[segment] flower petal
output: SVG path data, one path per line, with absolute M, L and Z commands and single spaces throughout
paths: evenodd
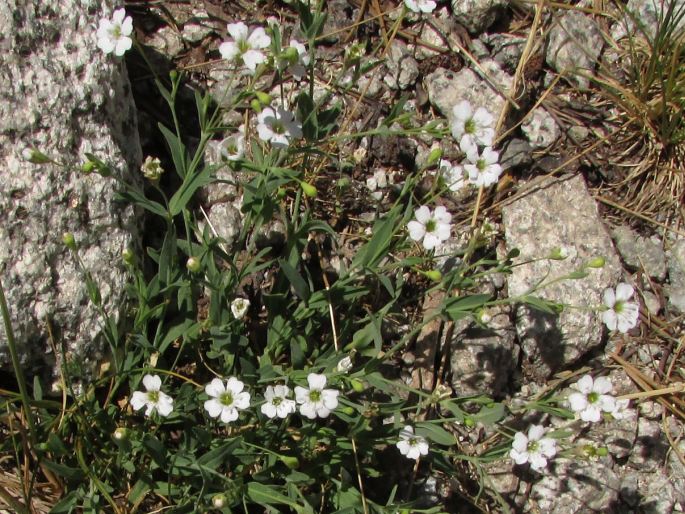
M 634 293 L 634 289 L 630 284 L 624 283 L 619 283 L 616 288 L 616 292 L 615 296 L 617 301 L 626 301 L 632 297 Z
M 601 394 L 605 394 L 611 392 L 613 386 L 610 379 L 607 377 L 602 376 L 596 378 L 592 387 L 592 391 Z
M 322 374 L 310 373 L 307 378 L 308 386 L 309 384 L 310 389 L 322 390 L 326 384 L 326 376 Z
M 223 407 L 217 399 L 213 398 L 204 402 L 204 407 L 210 417 L 215 418 L 219 416 L 222 413 Z
M 143 384 L 147 391 L 159 391 L 161 387 L 161 378 L 157 375 L 152 375 L 146 374 L 143 378 Z
M 218 378 L 214 378 L 210 383 L 205 386 L 205 390 L 206 394 L 212 397 L 218 397 L 226 391 L 225 387 L 222 381 Z
M 431 219 L 431 211 L 428 207 L 424 205 L 415 210 L 415 219 L 420 223 L 424 225 Z
M 147 394 L 140 391 L 134 391 L 131 397 L 130 403 L 134 410 L 140 410 L 143 406 L 147 404 Z

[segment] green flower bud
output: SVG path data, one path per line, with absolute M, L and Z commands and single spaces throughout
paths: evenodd
M 286 191 L 284 188 L 280 187 L 277 190 L 276 195 L 277 199 L 281 200 L 285 198 L 286 196 Z
M 291 65 L 296 64 L 299 60 L 299 53 L 296 48 L 292 47 L 288 47 L 283 53 L 283 59 L 288 62 L 287 63 Z
M 272 97 L 268 94 L 260 91 L 256 91 L 255 94 L 256 98 L 262 106 L 266 106 L 270 105 L 272 101 Z
M 605 258 L 600 256 L 601 257 L 596 257 L 592 259 L 587 263 L 587 267 L 594 268 L 602 268 L 605 264 Z
M 21 155 L 23 159 L 34 164 L 43 164 L 53 162 L 50 158 L 41 152 L 34 148 L 26 147 L 21 151 Z
M 441 148 L 434 148 L 429 154 L 426 160 L 426 167 L 431 166 L 435 164 L 439 161 L 442 156 L 443 152 L 442 152 Z
M 262 109 L 262 105 L 261 104 L 257 98 L 254 98 L 250 103 L 251 108 L 257 113 L 261 113 Z
M 64 245 L 71 250 L 76 251 L 77 247 L 74 236 L 71 232 L 65 232 L 62 236 L 62 240 Z
M 299 467 L 299 461 L 296 457 L 288 456 L 284 456 L 282 455 L 278 457 L 287 467 L 291 469 L 295 469 Z
M 340 409 L 340 411 L 349 416 L 351 416 L 355 414 L 355 409 L 349 406 L 345 406 Z
M 149 180 L 154 182 L 158 181 L 165 170 L 162 168 L 160 159 L 147 156 L 144 162 L 141 166 L 141 170 L 145 178 Z
M 423 272 L 423 275 L 430 280 L 436 282 L 438 282 L 442 280 L 442 273 L 438 270 L 436 269 L 435 269 Z
M 317 191 L 316 187 L 306 182 L 300 182 L 300 185 L 305 195 L 311 198 L 313 198 L 317 196 Z
M 177 70 L 173 69 L 169 72 L 169 76 L 172 82 L 176 80 L 178 76 L 178 74 Z
M 212 506 L 217 509 L 220 509 L 226 506 L 227 500 L 227 498 L 225 494 L 221 493 L 217 494 L 212 497 Z
M 199 258 L 192 256 L 190 257 L 189 257 L 186 263 L 186 267 L 190 272 L 195 273 L 201 270 L 201 263 Z
M 122 258 L 125 263 L 131 265 L 134 263 L 135 256 L 132 250 L 128 248 L 127 248 L 123 250 L 122 254 Z
M 354 378 L 350 380 L 350 384 L 353 390 L 358 393 L 362 393 L 365 389 L 364 383 L 361 380 Z
M 130 437 L 130 433 L 128 429 L 124 427 L 120 427 L 116 428 L 112 435 L 113 439 L 118 442 L 121 442 L 128 441 L 129 437 Z
M 566 259 L 569 255 L 568 249 L 564 247 L 559 247 L 552 249 L 548 257 L 549 259 L 556 260 L 562 260 Z
M 464 420 L 464 425 L 468 426 L 466 427 L 471 427 L 475 426 L 475 422 L 472 417 L 467 416 Z
M 338 179 L 336 183 L 336 186 L 341 189 L 342 189 L 346 188 L 350 186 L 351 182 L 349 177 L 343 177 L 339 179 Z

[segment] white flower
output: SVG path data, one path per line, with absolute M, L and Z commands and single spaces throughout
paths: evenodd
M 415 212 L 415 220 L 410 221 L 407 226 L 411 239 L 418 241 L 423 240 L 423 245 L 426 250 L 430 250 L 439 246 L 449 238 L 451 229 L 451 215 L 444 206 L 438 206 L 433 214 L 427 206 L 421 206 Z
M 222 58 L 231 61 L 235 61 L 248 69 L 250 73 L 254 73 L 258 65 L 266 61 L 266 56 L 260 50 L 270 46 L 271 40 L 262 27 L 258 27 L 249 32 L 248 27 L 242 22 L 227 24 L 227 30 L 234 40 L 232 41 L 223 42 L 219 48 Z
M 277 106 L 275 110 L 271 108 L 265 108 L 257 117 L 258 124 L 257 128 L 258 134 L 260 139 L 270 142 L 273 147 L 287 147 L 291 138 L 300 138 L 302 135 L 301 125 L 295 118 L 293 113 Z
M 608 288 L 603 292 L 604 305 L 608 308 L 602 312 L 602 320 L 610 330 L 614 330 L 618 329 L 621 333 L 626 333 L 637 325 L 639 317 L 639 307 L 637 303 L 628 301 L 632 296 L 634 292 L 633 287 L 626 283 L 619 283 L 615 290 Z
M 219 149 L 221 157 L 229 161 L 236 161 L 243 157 L 245 146 L 244 142 L 245 138 L 245 134 L 244 125 L 241 125 L 237 132 L 223 139 L 219 144 Z
M 146 374 L 142 381 L 147 392 L 135 391 L 132 395 L 130 402 L 132 406 L 135 410 L 139 410 L 144 407 L 147 407 L 145 415 L 150 416 L 155 409 L 162 417 L 168 416 L 173 410 L 173 399 L 166 394 L 160 391 L 161 385 L 161 380 L 159 376 Z
M 266 401 L 261 407 L 261 412 L 271 419 L 277 416 L 280 418 L 285 418 L 296 410 L 296 402 L 288 397 L 290 394 L 290 389 L 285 385 L 278 385 L 274 386 L 267 386 L 265 397 Z
M 304 44 L 296 40 L 292 39 L 290 41 L 290 48 L 294 48 L 297 52 L 298 57 L 296 62 L 290 64 L 289 68 L 294 78 L 298 81 L 303 79 L 307 72 L 307 68 L 310 63 L 310 56 L 308 51 Z
M 498 164 L 499 154 L 490 147 L 485 147 L 479 156 L 477 146 L 467 147 L 466 156 L 470 164 L 464 164 L 464 168 L 469 176 L 469 180 L 473 185 L 486 187 L 496 183 L 502 171 L 502 167 Z
M 157 181 L 165 171 L 161 165 L 161 162 L 159 158 L 154 158 L 151 156 L 147 156 L 144 162 L 141 166 L 141 170 L 145 178 L 152 181 Z
M 420 12 L 427 13 L 431 13 L 436 7 L 436 2 L 432 0 L 404 0 L 404 3 L 407 8 L 413 12 L 419 13 Z
M 133 31 L 132 18 L 127 16 L 124 7 L 114 11 L 114 12 L 111 20 L 104 18 L 100 20 L 96 35 L 97 37 L 97 46 L 106 54 L 113 53 L 117 56 L 121 56 L 132 47 L 132 38 L 130 37 Z
M 246 313 L 250 305 L 250 301 L 246 299 L 242 298 L 237 298 L 232 301 L 230 306 L 233 316 L 237 319 L 241 319 Z
M 399 436 L 400 440 L 396 444 L 402 455 L 404 455 L 410 459 L 416 460 L 422 455 L 427 455 L 429 448 L 428 442 L 421 436 L 414 434 L 414 430 L 412 426 L 405 426 L 400 432 Z
M 465 100 L 453 107 L 452 111 L 453 117 L 451 124 L 451 128 L 452 134 L 459 144 L 462 151 L 466 152 L 469 147 L 476 146 L 492 146 L 495 134 L 493 126 L 494 118 L 492 114 L 484 108 L 480 107 L 473 111 L 471 104 Z
M 328 416 L 338 405 L 338 398 L 339 391 L 331 389 L 324 389 L 327 380 L 325 375 L 320 374 L 310 373 L 307 378 L 309 389 L 298 386 L 295 387 L 295 394 L 297 403 L 300 404 L 299 410 L 302 415 L 310 419 L 314 419 L 318 416 L 324 418 Z
M 459 165 L 453 166 L 448 160 L 440 159 L 439 166 L 440 173 L 445 183 L 451 192 L 456 192 L 463 188 L 466 184 L 463 167 Z
M 635 412 L 629 408 L 630 404 L 630 399 L 616 399 L 614 409 L 610 413 L 613 418 L 618 420 L 630 418 L 634 416 Z
M 205 386 L 205 392 L 212 398 L 204 402 L 204 408 L 208 412 L 209 416 L 215 418 L 220 416 L 221 422 L 228 423 L 234 421 L 239 417 L 239 410 L 243 410 L 249 407 L 250 393 L 243 391 L 245 385 L 241 381 L 234 377 L 230 377 L 225 384 L 218 378 L 213 379 L 210 383 Z
M 543 437 L 545 431 L 543 427 L 539 425 L 533 425 L 529 428 L 527 437 L 522 431 L 515 434 L 510 455 L 516 464 L 520 465 L 529 462 L 532 469 L 539 471 L 547 466 L 548 460 L 556 455 L 556 440 Z
M 352 360 L 350 356 L 344 356 L 338 363 L 336 369 L 338 372 L 345 373 L 352 369 L 353 365 Z
M 600 421 L 602 412 L 612 413 L 616 411 L 616 401 L 614 397 L 608 394 L 612 389 L 612 382 L 606 377 L 599 377 L 595 380 L 591 375 L 585 375 L 570 387 L 578 391 L 569 395 L 568 400 L 570 407 L 583 421 L 590 422 L 596 422 Z

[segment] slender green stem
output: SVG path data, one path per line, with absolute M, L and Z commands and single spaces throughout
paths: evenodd
M 23 406 L 29 431 L 29 436 L 34 447 L 36 442 L 36 435 L 35 426 L 25 379 L 19 358 L 17 350 L 9 312 L 2 284 L 0 280 L 0 308 L 5 328 L 8 346 Z

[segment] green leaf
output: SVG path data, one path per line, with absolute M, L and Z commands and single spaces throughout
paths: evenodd
M 195 319 L 183 319 L 183 320 L 170 328 L 159 344 L 158 350 L 160 354 L 163 354 L 171 343 L 180 337 L 190 332 L 196 333 L 199 326 Z M 191 331 L 191 326 L 194 330 Z
M 263 506 L 278 505 L 286 505 L 292 508 L 299 513 L 303 513 L 307 511 L 293 500 L 280 492 L 274 487 L 269 486 L 256 482 L 251 482 L 247 484 L 247 495 L 250 500 Z
M 135 190 L 131 189 L 124 192 L 118 192 L 116 195 L 117 199 L 139 206 L 147 210 L 164 218 L 168 218 L 168 213 L 164 206 L 154 201 L 148 199 L 141 193 Z
M 173 161 L 177 172 L 181 178 L 185 178 L 186 174 L 185 147 L 178 137 L 161 123 L 158 123 L 159 130 L 161 131 L 166 141 L 172 156 Z
M 212 182 L 214 178 L 211 174 L 214 168 L 209 166 L 198 173 L 192 173 L 186 176 L 182 184 L 172 197 L 169 203 L 169 211 L 173 217 L 180 213 L 186 206 L 195 192 L 200 188 Z
M 318 138 L 318 123 L 316 109 L 315 105 L 311 97 L 304 91 L 298 95 L 297 100 L 299 119 L 302 120 L 302 131 L 307 141 L 316 141 Z
M 309 299 L 311 293 L 306 282 L 293 266 L 285 260 L 279 258 L 278 262 L 281 269 L 294 289 L 298 297 L 305 301 Z
M 553 315 L 557 315 L 563 310 L 563 306 L 536 296 L 527 295 L 520 298 L 520 301 L 536 309 Z
M 153 460 L 160 468 L 164 469 L 166 465 L 166 450 L 163 444 L 154 436 L 150 434 L 146 434 L 143 439 L 142 443 L 147 452 Z
M 462 319 L 482 308 L 490 299 L 490 295 L 484 294 L 478 294 L 462 297 L 445 299 L 443 312 L 452 320 L 455 321 Z
M 368 267 L 376 264 L 388 252 L 393 235 L 399 226 L 400 212 L 399 207 L 395 207 L 382 219 L 377 221 L 372 229 L 373 235 L 370 241 L 363 246 L 358 251 L 350 266 L 350 270 Z
M 230 455 L 240 444 L 243 438 L 237 437 L 206 453 L 197 459 L 197 464 L 212 470 L 216 470 L 226 459 L 226 456 Z
M 426 422 L 420 422 L 415 424 L 416 433 L 438 444 L 448 446 L 455 445 L 457 442 L 455 437 L 437 424 Z
M 479 422 L 485 425 L 492 425 L 503 419 L 506 414 L 506 409 L 502 403 L 494 403 L 483 406 L 478 413 L 470 416 L 472 420 Z
M 48 469 L 56 474 L 65 478 L 69 480 L 80 481 L 84 480 L 85 476 L 82 470 L 78 468 L 71 467 L 61 464 L 46 459 L 41 461 L 42 465 L 45 465 Z

